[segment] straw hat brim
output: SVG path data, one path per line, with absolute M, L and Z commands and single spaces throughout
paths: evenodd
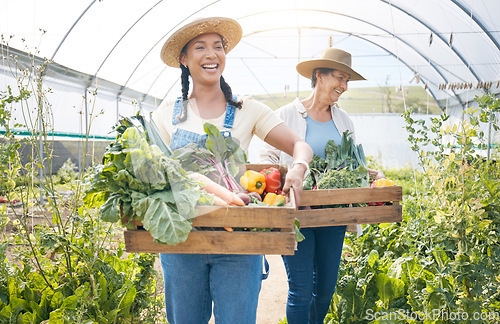
M 169 66 L 179 68 L 180 64 L 179 60 L 181 51 L 186 44 L 197 36 L 208 33 L 217 33 L 222 36 L 226 55 L 242 38 L 242 29 L 240 25 L 237 21 L 230 18 L 222 17 L 211 17 L 196 20 L 180 28 L 169 37 L 163 46 L 160 54 L 163 62 Z
M 365 80 L 365 78 L 355 71 L 349 66 L 341 62 L 329 59 L 311 59 L 313 60 L 304 61 L 297 64 L 296 68 L 298 73 L 307 78 L 311 79 L 314 69 L 319 68 L 327 68 L 331 69 L 340 70 L 349 74 L 350 76 L 350 81 Z

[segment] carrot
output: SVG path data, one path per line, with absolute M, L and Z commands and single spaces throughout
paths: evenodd
M 228 206 L 228 203 L 221 198 L 215 195 L 214 198 L 214 205 L 219 206 Z
M 224 227 L 225 230 L 229 232 L 233 232 L 233 228 L 231 227 Z
M 204 184 L 203 188 L 209 193 L 213 194 L 224 200 L 228 204 L 233 203 L 238 206 L 245 206 L 244 201 L 234 193 L 230 191 L 226 188 L 220 185 L 204 175 L 199 173 L 194 172 L 189 174 L 190 177 Z

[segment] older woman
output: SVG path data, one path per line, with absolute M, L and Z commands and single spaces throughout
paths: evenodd
M 203 123 L 209 122 L 217 127 L 225 134 L 238 140 L 243 150 L 247 151 L 251 139 L 254 134 L 268 143 L 293 156 L 295 162 L 287 174 L 283 190 L 287 192 L 292 185 L 300 197 L 303 177 L 312 158 L 312 149 L 302 140 L 268 107 L 248 97 L 240 98 L 233 96 L 231 89 L 222 76 L 226 63 L 226 54 L 238 43 L 242 36 L 241 26 L 233 19 L 221 17 L 211 17 L 197 20 L 181 27 L 171 35 L 164 45 L 161 54 L 162 60 L 169 66 L 181 69 L 182 96 L 172 102 L 165 102 L 154 112 L 153 117 L 163 137 L 173 150 L 193 142 L 203 145 L 205 141 Z M 160 254 L 165 284 L 165 297 L 167 318 L 170 324 L 201 323 L 208 323 L 211 316 L 213 302 L 213 311 L 216 323 L 255 323 L 259 291 L 261 286 L 263 258 L 259 255 L 181 254 Z M 192 81 L 192 89 L 189 93 L 189 77 Z
M 350 136 L 355 140 L 354 126 L 347 113 L 337 105 L 338 98 L 348 89 L 348 81 L 365 79 L 351 68 L 351 56 L 348 52 L 334 48 L 326 48 L 319 58 L 300 62 L 296 68 L 301 75 L 310 79 L 313 90 L 311 94 L 305 99 L 296 98 L 293 102 L 284 106 L 277 110 L 280 117 L 303 139 L 313 148 L 313 153 L 325 159 L 325 146 L 329 140 L 333 140 L 340 145 L 341 135 L 346 130 L 352 132 Z M 306 228 L 300 230 L 306 238 L 298 244 L 294 256 L 282 256 L 288 276 L 289 288 L 286 310 L 287 324 L 322 323 L 327 313 L 337 280 L 346 226 L 332 226 L 330 227 Z M 292 158 L 287 153 L 274 148 L 266 144 L 260 152 L 260 163 L 277 163 L 292 164 Z M 375 179 L 384 177 L 383 173 L 373 170 L 369 170 L 370 175 Z

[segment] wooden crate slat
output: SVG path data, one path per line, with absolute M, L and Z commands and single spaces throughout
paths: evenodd
M 134 253 L 191 253 L 214 254 L 266 254 L 291 255 L 294 253 L 295 241 L 295 232 L 233 232 L 211 231 L 194 231 L 189 234 L 188 238 L 185 242 L 174 245 L 167 245 L 155 243 L 150 233 L 144 230 L 125 230 L 124 235 L 125 243 L 127 252 Z
M 270 206 L 256 207 L 232 207 L 198 206 L 199 215 L 192 219 L 192 223 L 193 227 L 248 227 L 271 228 L 293 228 L 295 207 L 274 207 Z M 122 225 L 129 223 L 128 216 L 122 216 Z M 135 220 L 130 223 L 137 227 L 143 226 L 141 222 Z
M 324 205 L 337 204 L 362 203 L 375 202 L 383 202 L 398 201 L 402 200 L 402 186 L 390 186 L 388 187 L 356 188 L 334 189 L 306 190 L 302 191 L 301 202 L 302 206 Z
M 355 224 L 385 223 L 390 222 L 400 222 L 402 219 L 402 206 L 398 204 L 392 205 L 364 207 L 332 208 L 305 210 L 297 210 L 296 217 L 300 220 L 300 228 L 333 226 Z
M 269 228 L 290 228 L 293 226 L 295 215 L 294 217 L 295 207 L 226 207 L 199 207 L 200 215 L 193 219 L 193 226 L 196 227 L 246 227 Z

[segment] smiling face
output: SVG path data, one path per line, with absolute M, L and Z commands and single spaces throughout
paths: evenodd
M 317 89 L 323 96 L 328 98 L 332 103 L 337 102 L 339 98 L 348 88 L 348 83 L 350 76 L 349 74 L 343 71 L 339 70 L 333 70 L 331 73 L 323 74 L 316 76 L 320 82 L 317 83 Z
M 211 33 L 207 34 L 203 34 L 193 39 L 187 44 L 180 57 L 182 64 L 188 67 L 194 83 L 203 83 L 209 85 L 220 81 L 221 76 L 225 66 L 225 52 L 221 36 L 216 33 Z

